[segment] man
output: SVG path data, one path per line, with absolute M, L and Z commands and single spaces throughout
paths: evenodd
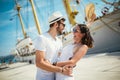
M 53 63 L 56 62 L 56 59 L 59 52 L 62 47 L 62 43 L 60 39 L 56 37 L 58 36 L 56 35 L 62 34 L 62 32 L 64 29 L 65 25 L 64 23 L 65 19 L 60 12 L 57 12 L 53 13 L 51 17 L 49 17 L 50 30 L 49 28 L 48 32 L 45 33 L 39 36 L 36 40 L 35 46 L 36 50 L 36 63 L 37 69 L 36 80 L 54 80 L 54 72 L 59 72 L 64 74 L 69 75 L 70 70 L 66 68 L 58 67 L 51 64 L 55 64 Z

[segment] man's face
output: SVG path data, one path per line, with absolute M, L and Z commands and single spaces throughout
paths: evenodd
M 57 27 L 58 35 L 61 35 L 62 34 L 65 27 L 65 25 L 64 20 L 60 20 L 60 22 L 58 24 L 58 29 Z

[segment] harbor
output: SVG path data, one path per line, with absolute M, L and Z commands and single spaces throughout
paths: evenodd
M 107 53 L 93 54 L 84 56 L 84 58 L 82 58 L 78 63 L 76 68 L 75 66 L 75 73 L 74 71 L 75 76 L 75 80 L 119 80 L 120 78 L 120 52 L 116 52 L 112 53 Z M 13 64 L 9 65 L 9 67 L 5 69 L 0 70 L 0 80 L 35 80 L 36 72 L 36 68 L 35 64 L 23 63 L 18 62 L 18 63 Z
M 120 80 L 120 15 L 120 1 L 118 0 L 94 0 L 96 1 L 90 0 L 47 0 L 49 1 L 43 0 L 12 0 L 6 1 L 8 0 L 4 0 L 0 1 L 0 7 L 2 8 L 0 11 L 0 18 L 1 16 L 0 23 L 0 38 L 1 36 L 0 43 L 0 80 L 36 80 L 36 72 L 37 70 L 35 62 L 35 51 L 36 53 L 34 42 L 37 37 L 42 34 L 48 31 L 50 25 L 48 19 L 51 14 L 56 11 L 60 12 L 64 15 L 65 21 L 65 29 L 62 34 L 63 35 L 58 36 L 61 40 L 63 44 L 63 47 L 73 42 L 73 28 L 76 24 L 80 23 L 81 24 L 86 24 L 89 29 L 92 36 L 94 40 L 94 47 L 88 50 L 86 55 L 75 65 L 77 65 L 74 69 L 74 74 L 75 80 Z M 8 4 L 7 6 L 5 5 Z

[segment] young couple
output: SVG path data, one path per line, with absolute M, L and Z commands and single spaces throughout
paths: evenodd
M 78 61 L 87 53 L 88 48 L 92 48 L 93 44 L 93 40 L 90 34 L 89 28 L 84 24 L 76 24 L 76 25 L 73 30 L 73 36 L 74 34 L 73 40 L 74 38 L 74 43 L 68 45 L 63 48 L 61 40 L 56 36 L 63 33 L 61 32 L 64 30 L 65 24 L 65 19 L 60 12 L 54 12 L 49 18 L 50 29 L 45 33 L 37 37 L 35 44 L 36 52 L 36 65 L 37 67 L 36 80 L 74 80 L 74 75 L 72 74 L 73 70 L 73 69 Z M 60 51 L 62 53 L 59 55 Z M 59 60 L 56 59 L 59 57 Z

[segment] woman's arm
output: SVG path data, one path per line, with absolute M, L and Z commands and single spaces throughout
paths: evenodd
M 70 60 L 59 62 L 56 63 L 56 66 L 61 66 L 61 67 L 66 65 L 70 65 L 74 66 L 87 52 L 88 48 L 87 45 L 82 45 L 74 55 L 71 60 Z

